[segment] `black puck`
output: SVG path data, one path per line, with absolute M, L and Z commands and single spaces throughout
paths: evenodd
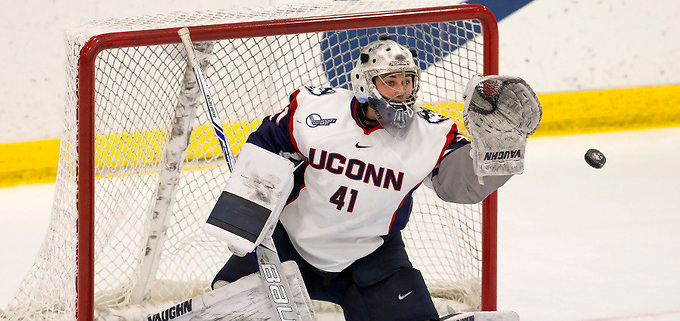
M 596 149 L 589 149 L 586 153 L 584 157 L 586 162 L 592 167 L 598 169 L 603 167 L 606 162 L 606 158 L 603 153 Z

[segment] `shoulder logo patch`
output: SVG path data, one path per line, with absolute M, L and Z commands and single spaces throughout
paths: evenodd
M 319 114 L 313 113 L 306 117 L 306 123 L 308 127 L 313 128 L 320 126 L 328 126 L 336 122 L 338 118 L 323 118 Z
M 335 91 L 333 88 L 327 87 L 303 86 L 313 95 L 320 96 L 335 93 Z
M 423 108 L 421 108 L 417 113 L 418 115 L 430 123 L 440 123 L 450 118 L 446 117 L 445 117 L 429 109 Z

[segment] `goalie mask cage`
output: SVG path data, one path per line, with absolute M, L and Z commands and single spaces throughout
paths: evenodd
M 49 230 L 36 261 L 3 315 L 10 320 L 62 320 L 123 319 L 121 311 L 143 306 L 168 307 L 209 290 L 210 281 L 230 256 L 226 245 L 203 233 L 201 229 L 230 172 L 219 148 L 176 30 L 188 25 L 230 145 L 235 154 L 262 118 L 287 106 L 289 94 L 302 85 L 350 87 L 347 76 L 358 56 L 360 47 L 385 35 L 419 52 L 415 59 L 422 70 L 420 105 L 455 119 L 462 130 L 462 92 L 468 80 L 475 74 L 497 74 L 498 45 L 496 22 L 489 10 L 479 5 L 450 5 L 422 8 L 411 2 L 390 1 L 389 11 L 383 1 L 340 1 L 329 3 L 271 8 L 187 13 L 96 21 L 68 33 L 67 101 L 53 209 Z M 459 205 L 442 202 L 428 188 L 420 187 L 415 194 L 412 214 L 403 236 L 413 265 L 421 270 L 433 296 L 457 301 L 472 310 L 495 310 L 496 299 L 496 193 L 480 204 Z

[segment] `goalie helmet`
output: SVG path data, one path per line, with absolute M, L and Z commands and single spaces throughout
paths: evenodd
M 413 122 L 415 113 L 415 104 L 419 87 L 420 70 L 414 61 L 415 53 L 387 37 L 369 44 L 360 51 L 360 56 L 351 73 L 353 91 L 356 98 L 362 103 L 368 102 L 370 107 L 376 111 L 378 121 L 388 133 L 401 140 L 406 136 Z M 411 77 L 412 81 L 409 86 L 402 85 L 401 94 L 390 97 L 386 97 L 379 92 L 375 82 L 382 81 L 381 75 L 400 74 L 400 79 Z M 409 91 L 402 91 L 408 87 Z

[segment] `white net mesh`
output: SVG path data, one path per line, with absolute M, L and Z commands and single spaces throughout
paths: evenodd
M 187 151 L 173 164 L 169 141 L 179 135 L 173 128 L 178 108 L 202 103 L 186 71 L 186 63 L 180 43 L 107 49 L 100 53 L 95 64 L 95 305 L 96 315 L 103 319 L 112 310 L 139 304 L 171 304 L 207 291 L 211 279 L 229 257 L 226 246 L 199 230 L 215 202 L 228 175 L 228 167 L 222 158 L 205 109 L 199 105 Z M 462 92 L 468 79 L 484 72 L 480 21 L 451 17 L 451 21 L 351 30 L 346 27 L 333 31 L 224 40 L 207 43 L 205 72 L 231 147 L 237 153 L 248 134 L 258 126 L 259 120 L 285 106 L 290 93 L 301 85 L 348 86 L 347 75 L 358 55 L 358 47 L 385 35 L 419 51 L 417 62 L 423 70 L 420 96 L 424 106 L 456 119 L 462 128 Z M 307 17 L 346 13 L 362 13 L 384 10 L 385 1 L 342 1 L 327 4 L 209 12 L 100 21 L 81 26 L 68 34 L 67 100 L 55 198 L 49 231 L 33 267 L 7 308 L 4 317 L 13 320 L 74 320 L 76 312 L 76 283 L 78 127 L 78 59 L 81 48 L 92 35 L 112 32 Z M 481 252 L 481 205 L 462 206 L 442 202 L 427 187 L 416 191 L 413 213 L 404 234 L 412 261 L 423 273 L 433 295 L 456 300 L 473 309 L 480 308 Z M 149 263 L 148 244 L 150 230 L 160 202 L 168 201 L 168 217 L 160 232 L 165 238 L 158 258 Z M 391 9 L 418 7 L 420 3 L 391 1 Z M 177 172 L 177 183 L 163 181 L 164 173 Z M 162 186 L 170 186 L 175 195 L 159 197 Z

